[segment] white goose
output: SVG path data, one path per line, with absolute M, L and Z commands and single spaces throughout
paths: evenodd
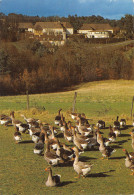
M 86 177 L 91 170 L 91 166 L 92 168 L 93 164 L 88 164 L 84 162 L 79 161 L 79 153 L 77 148 L 75 147 L 71 148 L 75 151 L 75 159 L 73 165 L 74 169 L 77 173 L 78 175 L 78 177 L 79 179 L 81 174 L 83 177 Z

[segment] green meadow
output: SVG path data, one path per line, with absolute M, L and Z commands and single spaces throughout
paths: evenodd
M 127 128 L 121 131 L 121 136 L 116 138 L 116 142 L 111 144 L 111 147 L 116 149 L 109 160 L 105 160 L 99 159 L 102 157 L 96 145 L 95 150 L 86 151 L 80 155 L 80 160 L 93 163 L 94 165 L 89 175 L 85 178 L 75 179 L 77 175 L 73 168 L 73 163 L 52 167 L 53 174 L 61 174 L 61 185 L 58 187 L 46 187 L 45 183 L 49 174 L 44 170 L 48 165 L 43 156 L 38 156 L 33 153 L 34 143 L 32 143 L 29 134 L 22 134 L 22 143 L 16 145 L 13 138 L 14 130 L 14 126 L 0 126 L 0 135 L 1 159 L 0 163 L 1 175 L 1 194 L 16 195 L 22 194 L 26 195 L 61 194 L 134 194 L 134 176 L 130 175 L 131 171 L 125 167 L 125 156 L 122 150 L 124 148 L 131 152 L 132 152 L 131 141 L 131 137 L 129 133 L 133 128 L 131 114 L 132 101 L 134 94 L 134 81 L 128 80 L 110 80 L 108 81 L 95 81 L 97 82 L 84 83 L 78 86 L 74 86 L 70 89 L 67 89 L 63 92 L 29 95 L 30 106 L 29 110 L 26 109 L 27 103 L 27 99 L 26 95 L 16 96 L 5 96 L 0 97 L 0 114 L 5 114 L 9 115 L 11 111 L 15 110 L 15 118 L 24 122 L 24 120 L 21 116 L 22 113 L 28 117 L 32 117 L 37 118 L 44 122 L 54 125 L 54 119 L 57 114 L 59 109 L 62 108 L 62 112 L 68 122 L 69 119 L 73 122 L 69 114 L 72 111 L 74 94 L 77 91 L 77 95 L 75 107 L 76 112 L 85 113 L 87 118 L 91 119 L 89 123 L 94 124 L 100 119 L 105 120 L 107 128 L 102 131 L 104 137 L 108 137 L 109 129 L 109 125 L 112 125 L 118 115 L 120 119 L 125 118 L 127 122 Z M 68 145 L 73 146 L 73 143 L 67 143 L 60 135 L 59 140 L 66 143 Z M 59 128 L 57 137 L 61 134 Z

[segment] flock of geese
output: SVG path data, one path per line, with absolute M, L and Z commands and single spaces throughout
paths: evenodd
M 99 120 L 96 125 L 90 124 L 89 125 L 89 121 L 86 117 L 84 113 L 81 114 L 77 113 L 71 113 L 69 118 L 73 119 L 73 122 L 64 120 L 66 119 L 61 112 L 63 109 L 59 109 L 58 113 L 55 117 L 53 126 L 46 123 L 42 122 L 38 119 L 32 118 L 27 118 L 23 115 L 21 115 L 25 121 L 25 124 L 19 120 L 15 119 L 15 113 L 16 112 L 12 111 L 9 116 L 1 114 L 0 119 L 0 123 L 7 126 L 11 123 L 15 129 L 14 138 L 16 143 L 20 143 L 22 140 L 22 133 L 29 133 L 32 140 L 35 144 L 33 151 L 36 154 L 40 155 L 44 155 L 44 158 L 47 162 L 49 166 L 44 170 L 49 172 L 47 181 L 46 182 L 46 186 L 56 186 L 60 184 L 60 175 L 52 175 L 52 167 L 53 167 L 59 164 L 66 164 L 72 161 L 74 169 L 78 175 L 78 179 L 81 176 L 86 177 L 92 169 L 93 164 L 85 162 L 80 161 L 79 158 L 80 154 L 87 150 L 93 150 L 96 145 L 102 155 L 102 159 L 108 159 L 116 150 L 109 145 L 114 142 L 115 142 L 118 136 L 120 136 L 122 128 L 126 129 L 126 120 L 121 118 L 120 122 L 118 115 L 117 118 L 109 128 L 108 138 L 103 137 L 101 130 L 105 129 L 105 123 L 103 120 Z M 126 156 L 125 161 L 125 166 L 131 170 L 134 176 L 134 152 L 129 153 L 125 148 L 123 150 Z M 61 132 L 62 136 L 68 143 L 73 143 L 73 147 L 61 142 L 58 136 L 57 129 Z M 132 142 L 131 143 L 133 151 L 134 149 L 134 130 L 132 130 L 131 135 Z M 58 126 L 55 129 L 54 125 Z

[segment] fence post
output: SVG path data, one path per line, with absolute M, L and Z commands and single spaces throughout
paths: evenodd
M 134 96 L 133 96 L 131 108 L 131 119 L 132 121 L 132 117 L 133 113 L 132 115 L 133 111 L 133 108 Z
M 75 92 L 74 97 L 73 105 L 72 112 L 75 112 L 75 106 L 76 102 L 77 92 Z
M 26 91 L 27 99 L 27 111 L 29 108 L 29 97 L 28 90 Z

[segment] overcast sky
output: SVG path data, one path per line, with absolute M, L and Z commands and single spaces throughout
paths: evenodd
M 134 0 L 0 0 L 0 12 L 2 12 L 5 14 L 14 13 L 32 16 L 37 16 L 35 15 L 42 16 L 46 16 L 44 17 L 51 16 L 63 16 L 67 17 L 69 15 L 73 15 L 77 14 L 79 16 L 84 16 L 99 15 L 105 17 L 103 18 L 115 19 L 119 19 L 125 15 L 126 14 L 134 14 Z

